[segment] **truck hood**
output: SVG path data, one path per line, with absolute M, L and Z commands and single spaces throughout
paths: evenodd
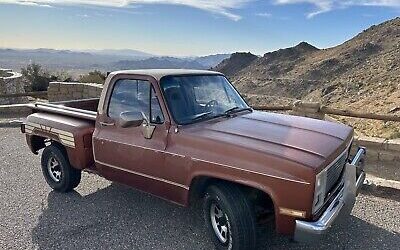
M 342 124 L 302 117 L 262 112 L 255 111 L 251 113 L 242 115 L 231 118 L 226 118 L 205 122 L 198 124 L 196 131 L 196 136 L 204 137 L 208 140 L 213 140 L 224 144 L 242 148 L 246 150 L 257 151 L 277 158 L 286 160 L 300 164 L 315 169 L 320 169 L 326 166 L 337 157 L 340 153 L 344 151 L 351 142 L 353 134 L 353 129 Z

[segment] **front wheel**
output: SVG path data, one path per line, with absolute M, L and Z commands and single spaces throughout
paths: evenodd
M 81 178 L 81 171 L 72 167 L 69 162 L 67 154 L 65 150 L 62 146 L 56 144 L 52 144 L 44 149 L 41 160 L 42 170 L 44 176 L 49 186 L 53 189 L 60 192 L 68 192 L 72 190 L 79 185 Z
M 254 212 L 251 203 L 239 187 L 229 183 L 221 183 L 219 184 L 210 186 L 207 190 L 204 200 L 203 208 L 203 212 L 206 225 L 208 231 L 213 240 L 216 249 L 221 250 L 251 250 L 256 248 L 256 222 Z

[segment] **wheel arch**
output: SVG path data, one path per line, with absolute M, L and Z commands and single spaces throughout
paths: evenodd
M 56 146 L 66 154 L 67 154 L 67 151 L 65 146 L 60 142 L 54 139 L 36 135 L 27 135 L 26 137 L 27 143 L 30 149 L 33 153 L 37 155 L 39 151 L 40 150 L 50 145 L 51 144 Z
M 248 192 L 249 191 L 256 191 L 263 195 L 263 197 L 267 199 L 271 202 L 272 208 L 274 211 L 276 208 L 276 200 L 274 199 L 274 195 L 271 189 L 263 185 L 249 181 L 241 181 L 233 179 L 207 175 L 198 175 L 193 177 L 190 183 L 189 188 L 189 193 L 188 204 L 190 205 L 197 201 L 196 200 L 200 199 L 204 196 L 205 192 L 209 186 L 215 183 L 225 182 L 234 184 L 239 186 Z
M 26 135 L 26 140 L 28 145 L 30 149 L 33 154 L 37 155 L 39 151 L 40 150 L 46 147 L 46 142 L 45 142 L 47 138 L 41 136 L 33 135 Z

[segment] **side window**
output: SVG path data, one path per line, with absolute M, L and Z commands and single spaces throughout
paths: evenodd
M 151 123 L 161 124 L 164 123 L 164 118 L 160 105 L 159 101 L 153 88 L 151 88 Z
M 148 81 L 138 80 L 137 83 L 137 94 L 138 106 L 137 111 L 142 112 L 146 115 L 147 118 L 151 117 L 150 116 L 150 93 L 151 85 Z
M 150 83 L 146 81 L 136 80 L 131 80 L 126 79 L 122 80 L 118 80 L 115 84 L 110 100 L 108 110 L 108 116 L 114 119 L 118 119 L 121 113 L 126 112 L 143 112 L 148 118 L 150 113 Z

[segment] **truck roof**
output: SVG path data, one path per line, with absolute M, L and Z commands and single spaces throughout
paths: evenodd
M 141 70 L 124 70 L 112 72 L 111 74 L 127 74 L 146 75 L 151 76 L 157 80 L 160 80 L 163 76 L 178 75 L 222 75 L 222 73 L 213 71 L 205 70 L 183 69 L 145 69 Z

